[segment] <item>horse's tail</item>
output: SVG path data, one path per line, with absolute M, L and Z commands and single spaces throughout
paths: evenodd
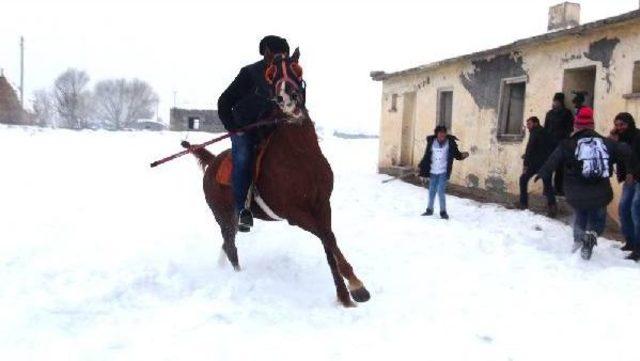
M 204 171 L 208 165 L 212 164 L 216 156 L 203 147 L 192 147 L 190 143 L 186 141 L 182 141 L 181 144 L 184 148 L 189 149 L 192 154 L 197 158 L 199 164 Z

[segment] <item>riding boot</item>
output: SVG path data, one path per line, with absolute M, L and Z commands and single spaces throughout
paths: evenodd
M 239 213 L 238 220 L 238 230 L 241 232 L 249 232 L 251 227 L 253 226 L 253 216 L 250 210 L 246 208 Z

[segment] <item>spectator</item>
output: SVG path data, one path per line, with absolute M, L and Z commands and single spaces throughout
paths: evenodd
M 451 174 L 454 158 L 458 160 L 463 160 L 469 156 L 469 152 L 460 152 L 457 145 L 457 137 L 447 134 L 447 128 L 441 124 L 435 128 L 433 135 L 427 137 L 427 144 L 424 155 L 419 165 L 420 170 L 419 176 L 429 178 L 429 201 L 427 209 L 422 215 L 427 216 L 433 215 L 435 197 L 437 192 L 439 199 L 440 213 L 441 219 L 450 219 L 446 210 L 445 189 Z
M 640 186 L 637 181 L 640 175 L 627 169 L 622 165 L 617 165 L 617 177 L 619 182 L 623 184 L 622 189 L 622 193 L 619 205 L 619 216 L 622 232 L 625 238 L 626 243 L 621 249 L 633 253 L 627 257 L 636 261 L 640 259 Z M 640 132 L 636 127 L 634 119 L 631 114 L 625 112 L 617 115 L 614 120 L 614 128 L 611 132 L 611 139 L 627 144 L 631 149 L 635 162 L 640 158 Z
M 553 151 L 555 142 L 545 128 L 540 125 L 540 120 L 536 117 L 530 117 L 526 122 L 526 126 L 529 131 L 529 137 L 525 153 L 523 156 L 523 171 L 519 181 L 520 189 L 520 201 L 519 205 L 522 210 L 528 208 L 528 182 L 538 171 Z M 557 214 L 557 206 L 553 188 L 551 184 L 551 177 L 547 178 L 543 178 L 544 190 L 544 194 L 547 198 L 548 216 L 554 218 Z
M 544 127 L 551 135 L 553 142 L 552 147 L 555 148 L 562 141 L 569 138 L 573 130 L 573 125 L 574 117 L 572 113 L 565 105 L 565 97 L 564 93 L 556 93 L 553 98 L 552 109 L 547 112 L 545 119 Z M 561 196 L 564 195 L 563 188 L 563 166 L 560 164 L 554 173 L 554 189 L 556 194 Z
M 624 162 L 627 169 L 631 169 L 631 150 L 623 143 L 618 143 L 603 137 L 594 130 L 593 110 L 589 107 L 582 107 L 576 117 L 574 124 L 575 131 L 571 137 L 561 142 L 539 171 L 535 179 L 549 177 L 559 164 L 564 164 L 565 169 L 564 180 L 567 202 L 574 209 L 575 217 L 573 232 L 574 241 L 573 252 L 581 248 L 581 257 L 588 261 L 591 257 L 593 248 L 597 243 L 597 236 L 601 235 L 604 230 L 606 221 L 606 207 L 612 200 L 613 194 L 609 179 L 612 172 L 612 165 Z
M 578 91 L 574 92 L 575 95 L 572 101 L 572 103 L 574 106 L 574 114 L 577 115 L 580 109 L 583 107 L 586 100 L 585 96 L 587 93 L 583 91 Z

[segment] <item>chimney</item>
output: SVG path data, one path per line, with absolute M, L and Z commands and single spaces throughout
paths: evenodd
M 549 8 L 548 31 L 562 30 L 578 26 L 580 25 L 580 4 L 568 2 L 565 2 Z

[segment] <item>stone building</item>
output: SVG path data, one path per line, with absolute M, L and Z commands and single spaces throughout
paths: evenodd
M 185 109 L 177 108 L 171 108 L 170 113 L 170 130 L 177 131 L 193 131 L 218 132 L 226 132 L 216 110 Z
M 4 75 L 3 71 L 0 71 L 0 123 L 9 124 L 22 124 L 26 117 L 23 111 L 18 97 L 15 91 L 7 79 Z
M 457 163 L 451 178 L 451 183 L 495 194 L 517 193 L 527 135 L 523 128 L 525 119 L 537 115 L 542 121 L 551 104 L 554 93 L 562 91 L 566 94 L 568 107 L 575 91 L 587 92 L 587 104 L 594 107 L 597 131 L 607 135 L 617 112 L 627 111 L 640 119 L 640 11 L 635 11 L 579 26 L 580 5 L 573 3 L 564 3 L 550 8 L 548 33 L 525 39 L 503 46 L 393 73 L 371 72 L 372 79 L 382 82 L 382 103 L 379 151 L 379 170 L 383 173 L 396 174 L 401 171 L 414 169 L 423 155 L 427 135 L 431 135 L 436 124 L 445 124 L 460 139 L 461 147 L 470 151 L 471 157 L 466 161 Z M 534 191 L 540 193 L 541 185 L 536 183 Z

